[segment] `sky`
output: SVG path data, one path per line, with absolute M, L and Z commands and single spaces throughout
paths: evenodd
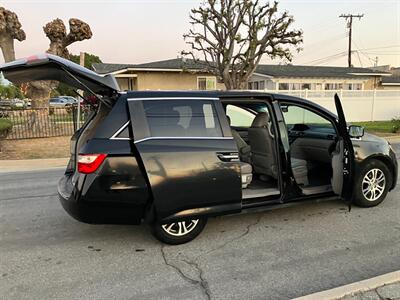
M 41 28 L 48 22 L 56 18 L 61 18 L 67 25 L 69 18 L 78 18 L 88 23 L 93 31 L 92 39 L 75 43 L 68 47 L 71 53 L 76 54 L 82 51 L 98 55 L 103 62 L 118 63 L 139 63 L 176 58 L 186 46 L 182 36 L 189 28 L 189 13 L 191 8 L 198 7 L 202 0 L 84 0 L 78 1 L 44 0 L 40 1 L 28 0 L 2 0 L 0 5 L 16 13 L 28 38 L 22 42 L 15 41 L 16 58 L 43 52 L 47 50 L 49 42 Z M 303 51 L 295 54 L 292 64 L 346 66 L 348 41 L 346 22 L 343 18 L 339 18 L 339 14 L 365 14 L 361 20 L 353 19 L 353 49 L 358 51 L 353 56 L 353 66 L 371 67 L 378 56 L 378 65 L 389 65 L 400 67 L 400 0 L 334 0 L 280 0 L 280 11 L 287 10 L 295 19 L 294 28 L 303 30 L 304 38 Z M 263 57 L 262 63 L 282 64 L 280 60 L 271 61 L 268 57 Z

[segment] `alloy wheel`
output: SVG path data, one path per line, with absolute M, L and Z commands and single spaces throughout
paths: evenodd
M 162 229 L 170 235 L 177 236 L 183 236 L 189 233 L 194 230 L 194 229 L 197 225 L 199 221 L 199 219 L 194 219 L 194 220 L 171 223 L 162 225 Z
M 385 191 L 386 181 L 385 175 L 382 170 L 377 168 L 372 168 L 374 169 L 369 170 L 365 175 L 362 182 L 362 192 L 366 200 L 370 201 L 374 201 L 380 198 L 384 192 Z

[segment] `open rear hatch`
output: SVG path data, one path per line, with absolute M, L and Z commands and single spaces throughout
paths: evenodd
M 15 84 L 19 84 L 27 82 L 43 80 L 52 80 L 61 82 L 77 89 L 83 90 L 97 97 L 102 103 L 96 113 L 96 114 L 107 106 L 110 108 L 113 104 L 113 100 L 119 89 L 118 83 L 112 75 L 108 75 L 102 76 L 90 70 L 61 57 L 49 54 L 39 54 L 0 65 L 0 72 L 2 72 L 5 78 Z M 75 133 L 71 140 L 71 160 L 67 169 L 75 169 L 75 159 L 76 145 L 81 136 L 82 130 Z M 83 128 L 90 128 L 90 123 L 97 119 L 93 114 L 92 117 L 84 124 Z
M 112 75 L 108 75 L 102 76 L 90 70 L 61 57 L 49 54 L 39 54 L 0 65 L 0 70 L 3 74 L 5 78 L 15 84 L 41 80 L 55 80 L 76 88 L 92 93 L 104 96 L 110 96 L 119 90 L 119 87 L 115 79 Z

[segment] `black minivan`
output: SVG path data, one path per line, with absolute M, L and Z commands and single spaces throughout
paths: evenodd
M 362 127 L 347 125 L 339 97 L 335 95 L 334 100 L 338 116 L 309 101 L 291 96 L 250 91 L 211 92 L 193 91 L 143 91 L 121 92 L 113 76 L 103 76 L 56 56 L 45 54 L 4 64 L 0 68 L 7 79 L 15 83 L 37 80 L 57 80 L 90 93 L 98 98 L 98 107 L 71 139 L 71 160 L 57 187 L 61 202 L 66 211 L 77 220 L 89 223 L 150 224 L 155 237 L 166 243 L 178 244 L 190 241 L 201 232 L 210 216 L 257 211 L 314 200 L 340 198 L 350 204 L 366 207 L 378 205 L 395 186 L 397 181 L 397 163 L 394 151 L 387 141 L 364 132 Z

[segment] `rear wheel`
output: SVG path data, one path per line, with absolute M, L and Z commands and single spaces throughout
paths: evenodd
M 163 224 L 158 223 L 152 224 L 152 232 L 155 237 L 162 242 L 173 245 L 181 244 L 186 243 L 192 240 L 198 236 L 204 228 L 207 222 L 207 218 L 198 218 L 200 219 L 195 219 L 176 222 Z
M 370 207 L 375 206 L 381 203 L 385 198 L 391 185 L 392 177 L 390 172 L 387 166 L 382 162 L 378 160 L 371 160 L 362 167 L 356 183 L 355 189 L 355 204 L 362 207 Z

